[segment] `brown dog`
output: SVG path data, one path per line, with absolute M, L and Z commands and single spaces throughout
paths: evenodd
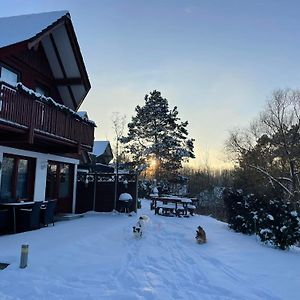
M 198 226 L 198 228 L 196 232 L 196 237 L 195 237 L 198 243 L 201 244 L 206 243 L 207 239 L 206 241 L 206 234 L 204 230 L 201 226 Z

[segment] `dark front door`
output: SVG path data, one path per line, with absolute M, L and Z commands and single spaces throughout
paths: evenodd
M 2 162 L 2 168 L 1 183 L 0 194 L 1 202 L 24 201 L 33 201 L 34 182 L 35 174 L 35 159 L 21 156 L 4 154 Z
M 57 210 L 58 213 L 72 213 L 73 186 L 74 170 L 74 166 L 70 164 L 61 163 L 57 162 L 48 162 L 47 176 L 46 191 L 46 199 L 58 199 Z

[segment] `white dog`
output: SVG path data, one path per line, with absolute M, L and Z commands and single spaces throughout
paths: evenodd
M 139 219 L 140 221 L 141 219 L 144 223 L 144 224 L 148 222 L 150 219 L 147 215 L 141 215 Z
M 142 228 L 143 227 L 137 226 L 133 226 L 133 233 L 136 239 L 137 238 L 141 238 L 143 233 Z
M 143 231 L 145 227 L 145 222 L 146 224 L 149 220 L 149 217 L 145 215 L 141 215 L 143 216 L 140 216 L 138 221 L 137 222 L 135 226 L 133 226 L 133 233 L 136 238 L 141 238 L 143 234 Z

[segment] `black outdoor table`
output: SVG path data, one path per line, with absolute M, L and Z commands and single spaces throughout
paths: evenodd
M 9 202 L 5 203 L 0 203 L 0 207 L 9 208 L 11 208 L 13 213 L 13 232 L 16 233 L 16 208 L 25 208 L 23 207 L 29 208 L 33 206 L 35 202 Z

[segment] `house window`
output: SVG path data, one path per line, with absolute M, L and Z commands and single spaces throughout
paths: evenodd
M 2 166 L 1 185 L 1 200 L 11 199 L 12 197 L 12 181 L 14 169 L 14 159 L 9 157 L 3 157 Z
M 1 202 L 6 202 L 20 200 L 32 200 L 34 179 L 35 161 L 34 159 L 20 156 L 8 155 L 4 155 L 2 163 L 1 188 Z
M 0 66 L 0 81 L 6 82 L 7 83 L 13 86 L 17 86 L 16 85 L 19 80 L 19 76 L 18 73 L 9 68 L 5 67 L 1 65 Z
M 61 164 L 60 167 L 60 175 L 59 194 L 59 198 L 65 198 L 69 196 L 71 191 L 70 188 L 71 188 L 70 181 L 71 181 L 70 174 L 70 165 L 66 164 Z

